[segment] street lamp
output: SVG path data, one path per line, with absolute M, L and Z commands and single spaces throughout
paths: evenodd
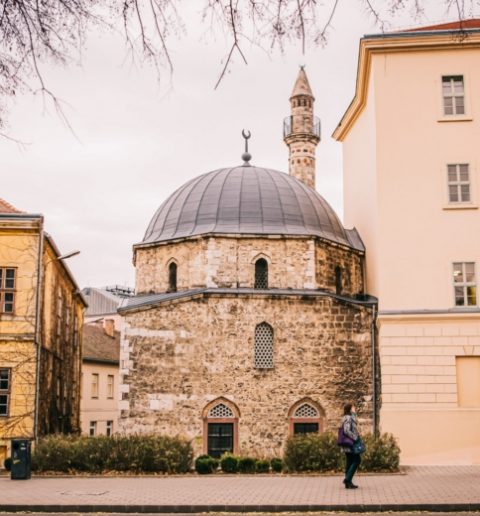
M 80 250 L 75 250 L 68 253 L 61 255 L 56 258 L 56 260 L 64 260 L 80 254 Z

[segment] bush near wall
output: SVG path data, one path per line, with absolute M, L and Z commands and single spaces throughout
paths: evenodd
M 58 472 L 79 472 L 98 473 L 106 471 L 173 473 L 185 473 L 191 470 L 193 459 L 193 452 L 190 442 L 181 438 L 155 435 L 132 435 L 126 436 L 116 435 L 112 437 L 101 436 L 95 437 L 73 436 L 58 436 L 45 437 L 39 441 L 32 458 L 32 470 L 39 472 L 51 471 Z
M 337 444 L 337 436 L 331 432 L 319 434 L 313 433 L 295 436 L 288 439 L 284 456 L 284 464 L 289 472 L 314 472 L 343 471 L 345 466 L 344 454 Z M 366 446 L 366 451 L 362 456 L 361 471 L 386 471 L 393 472 L 398 471 L 400 450 L 394 437 L 389 434 L 383 434 L 377 438 L 370 434 L 366 434 L 361 436 Z

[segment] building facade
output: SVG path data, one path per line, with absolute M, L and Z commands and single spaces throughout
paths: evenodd
M 476 93 L 480 88 L 480 20 L 469 21 L 389 34 L 366 36 L 361 40 L 355 97 L 333 135 L 343 144 L 345 223 L 358 227 L 366 247 L 367 290 L 379 299 L 378 325 L 380 344 L 382 383 L 381 429 L 398 435 L 404 463 L 480 463 L 480 311 L 476 294 L 480 263 L 480 252 L 479 171 L 480 107 Z
M 106 318 L 83 325 L 83 346 L 81 402 L 80 409 L 81 431 L 84 435 L 94 436 L 103 435 L 111 436 L 118 431 L 118 393 L 120 332 L 116 330 L 114 319 Z
M 8 454 L 10 439 L 17 438 L 32 439 L 50 433 L 79 431 L 80 380 L 81 358 L 81 328 L 86 304 L 71 273 L 65 263 L 52 238 L 43 230 L 43 216 L 21 212 L 0 199 L 0 460 Z
M 192 438 L 196 452 L 218 456 L 227 451 L 269 456 L 280 454 L 288 435 L 301 432 L 319 432 L 338 427 L 344 401 L 354 400 L 359 408 L 365 430 L 372 430 L 376 420 L 375 341 L 372 331 L 376 301 L 366 295 L 364 280 L 364 247 L 356 230 L 346 230 L 325 200 L 313 188 L 315 180 L 315 147 L 320 138 L 319 127 L 313 113 L 314 100 L 305 72 L 300 70 L 291 99 L 292 114 L 284 123 L 284 138 L 290 150 L 290 175 L 250 165 L 251 155 L 245 151 L 242 165 L 218 170 L 196 177 L 171 195 L 153 217 L 142 242 L 133 246 L 136 271 L 136 294 L 119 311 L 124 317 L 120 358 L 120 430 L 127 432 L 164 433 Z

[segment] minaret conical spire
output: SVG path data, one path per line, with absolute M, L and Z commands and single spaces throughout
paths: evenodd
M 289 174 L 302 181 L 310 187 L 315 188 L 315 155 L 316 147 L 320 140 L 320 122 L 318 118 L 314 116 L 313 105 L 315 100 L 313 96 L 307 76 L 303 66 L 301 66 L 290 98 L 291 108 L 291 115 L 284 120 L 284 140 L 289 149 Z

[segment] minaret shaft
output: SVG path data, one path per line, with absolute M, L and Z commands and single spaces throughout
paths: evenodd
M 320 140 L 320 122 L 314 115 L 313 109 L 314 99 L 305 71 L 301 68 L 298 76 L 290 99 L 291 105 L 291 115 L 284 120 L 284 140 L 289 149 L 289 174 L 295 177 L 314 189 L 315 187 L 315 179 L 316 163 L 315 154 L 316 148 Z

